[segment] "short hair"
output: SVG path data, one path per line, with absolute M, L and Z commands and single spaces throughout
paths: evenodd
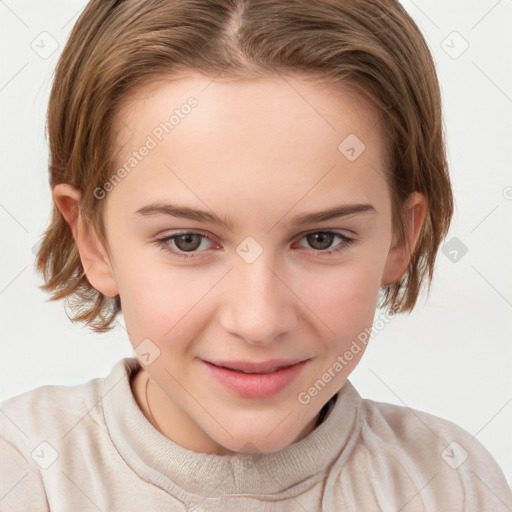
M 47 129 L 50 155 L 49 168 L 50 187 L 66 182 L 81 191 L 80 209 L 87 229 L 94 228 L 100 240 L 108 247 L 103 219 L 105 203 L 93 193 L 114 174 L 116 162 L 112 149 L 116 138 L 116 116 L 123 102 L 139 88 L 181 72 L 194 71 L 213 77 L 223 74 L 234 78 L 247 79 L 288 73 L 323 81 L 353 91 L 372 105 L 386 133 L 389 152 L 387 175 L 391 195 L 393 228 L 402 242 L 408 243 L 404 202 L 413 191 L 424 193 L 428 200 L 426 217 L 407 269 L 399 280 L 385 288 L 381 305 L 397 312 L 412 311 L 423 283 L 430 288 L 437 251 L 448 230 L 453 212 L 453 199 L 448 170 L 442 121 L 440 89 L 432 56 L 419 28 L 397 0 L 210 0 L 91 0 L 81 14 L 74 27 L 57 64 L 47 111 Z M 50 223 L 43 236 L 36 260 L 37 270 L 43 275 L 45 284 L 41 288 L 51 293 L 50 301 L 65 298 L 74 322 L 84 322 L 96 332 L 108 332 L 121 308 L 120 296 L 107 297 L 91 286 L 84 271 L 70 227 L 54 203 Z

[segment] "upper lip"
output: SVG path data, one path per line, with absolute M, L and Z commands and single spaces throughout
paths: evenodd
M 277 369 L 294 365 L 306 361 L 302 359 L 301 360 L 293 359 L 295 360 L 285 359 L 275 359 L 261 362 L 245 361 L 233 361 L 211 360 L 207 360 L 206 362 L 214 365 L 248 373 L 266 373 L 277 370 Z

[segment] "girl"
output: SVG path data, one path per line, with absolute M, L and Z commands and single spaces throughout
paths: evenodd
M 437 250 L 448 230 L 453 208 L 442 130 L 439 86 L 431 56 L 419 29 L 396 0 L 316 1 L 91 0 L 77 22 L 59 61 L 48 108 L 51 185 L 55 209 L 36 261 L 53 299 L 66 298 L 73 309 L 73 321 L 82 321 L 98 332 L 107 332 L 121 310 L 136 357 L 119 360 L 109 375 L 75 387 L 44 386 L 2 402 L 0 510 L 6 510 L 347 511 L 475 511 L 512 509 L 512 495 L 501 470 L 482 445 L 457 425 L 417 410 L 362 399 L 348 379 L 364 353 L 377 307 L 390 316 L 413 310 L 421 287 L 431 281 Z

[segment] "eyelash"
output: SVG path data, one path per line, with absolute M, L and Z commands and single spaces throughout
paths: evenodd
M 198 235 L 204 239 L 214 243 L 210 237 L 202 233 L 193 231 L 180 231 L 168 236 L 154 240 L 154 244 L 166 252 L 176 255 L 185 259 L 190 258 L 197 258 L 197 252 L 190 251 L 190 253 L 175 250 L 170 248 L 169 242 L 183 235 Z M 330 256 L 341 252 L 347 249 L 356 240 L 343 234 L 333 231 L 323 230 L 325 231 L 312 231 L 301 236 L 301 239 L 314 234 L 331 234 L 340 239 L 343 243 L 338 244 L 335 249 L 327 250 L 312 250 L 314 256 Z M 199 253 L 206 252 L 204 251 L 199 251 Z

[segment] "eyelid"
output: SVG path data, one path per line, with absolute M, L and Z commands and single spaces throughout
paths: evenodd
M 198 235 L 209 241 L 214 244 L 219 245 L 214 236 L 208 232 L 199 229 L 193 228 L 188 229 L 178 229 L 169 231 L 167 234 L 160 235 L 156 237 L 157 240 L 170 239 L 184 235 L 190 234 L 191 235 Z
M 213 236 L 203 231 L 194 229 L 179 229 L 172 232 L 160 238 L 161 239 L 171 239 L 176 238 L 183 235 L 198 235 L 204 239 L 208 241 L 215 246 L 221 245 L 217 242 L 216 242 Z M 201 251 L 191 251 L 190 254 L 196 253 L 196 254 L 205 252 L 208 250 L 203 250 Z
M 319 233 L 325 233 L 325 232 L 338 234 L 344 236 L 348 238 L 355 238 L 359 235 L 355 231 L 348 229 L 342 228 L 344 229 L 331 228 L 327 228 L 313 229 L 306 230 L 299 233 L 294 236 L 294 238 L 299 238 L 310 234 Z

